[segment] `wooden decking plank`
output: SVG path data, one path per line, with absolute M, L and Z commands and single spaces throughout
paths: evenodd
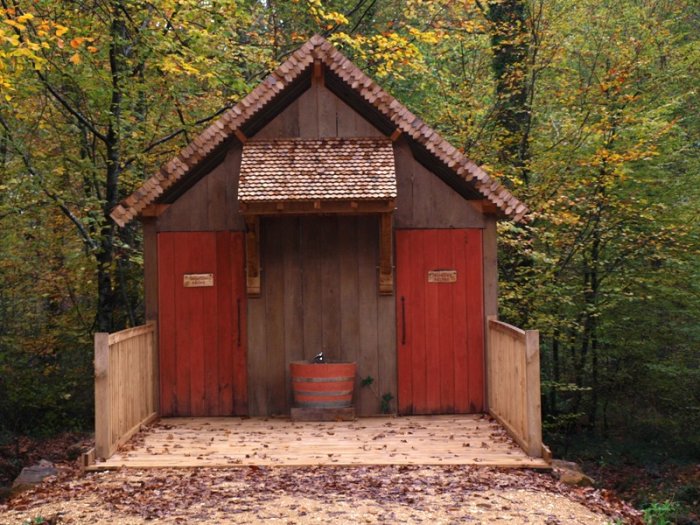
M 512 440 L 498 423 L 479 415 L 460 416 L 419 416 L 396 418 L 369 418 L 348 422 L 295 422 L 279 418 L 177 418 L 165 419 L 142 434 L 107 461 L 98 463 L 89 469 L 96 470 L 127 468 L 173 467 L 182 468 L 205 467 L 219 468 L 240 466 L 387 465 L 475 465 L 499 467 L 550 468 L 544 459 L 528 457 Z

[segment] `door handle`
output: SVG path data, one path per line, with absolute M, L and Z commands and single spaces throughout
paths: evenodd
M 240 347 L 241 345 L 241 299 L 237 297 L 237 346 Z
M 406 326 L 405 303 L 405 298 L 403 295 L 401 298 L 401 313 L 402 337 L 401 339 L 402 343 L 400 344 L 405 345 L 406 343 Z

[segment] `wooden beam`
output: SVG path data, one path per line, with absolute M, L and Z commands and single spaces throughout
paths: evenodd
M 324 85 L 324 78 L 323 63 L 318 59 L 314 60 L 313 72 L 312 83 L 322 86 Z
M 503 212 L 496 205 L 490 201 L 486 199 L 471 199 L 466 201 L 475 209 L 481 213 L 486 215 L 490 215 L 503 216 Z
M 95 448 L 93 447 L 86 452 L 81 454 L 80 461 L 80 468 L 81 472 L 85 472 L 87 468 L 93 466 L 95 463 Z
M 380 232 L 379 261 L 379 295 L 389 295 L 393 294 L 393 266 L 392 261 L 393 247 L 392 243 L 393 235 L 392 221 L 393 217 L 393 213 L 383 213 L 380 217 Z
M 316 214 L 345 214 L 349 215 L 373 213 L 389 213 L 395 211 L 395 199 L 361 201 L 351 200 L 321 200 L 299 201 L 253 202 L 240 202 L 239 207 L 241 213 L 247 215 L 277 215 L 284 214 L 293 215 Z
M 260 253 L 259 216 L 248 216 L 245 218 L 246 228 L 245 240 L 246 252 L 246 283 L 248 296 L 253 297 L 259 297 L 261 293 Z
M 525 330 L 526 372 L 526 407 L 527 435 L 528 447 L 525 451 L 530 457 L 541 457 L 542 453 L 541 391 L 540 384 L 540 364 L 539 341 L 539 331 L 535 330 Z
M 248 140 L 248 138 L 239 128 L 234 131 L 234 134 L 239 141 L 243 144 L 245 144 Z
M 396 128 L 392 133 L 390 136 L 390 140 L 393 142 L 396 142 L 400 137 L 402 133 L 400 129 L 398 128 Z
M 139 216 L 143 218 L 147 217 L 149 218 L 154 217 L 158 217 L 164 213 L 171 206 L 168 204 L 152 204 L 147 206 L 140 212 Z

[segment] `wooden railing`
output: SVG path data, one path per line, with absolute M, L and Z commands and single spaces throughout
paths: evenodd
M 95 456 L 99 459 L 107 459 L 116 451 L 118 447 L 129 439 L 143 426 L 157 417 L 159 393 L 158 378 L 156 332 L 155 322 L 150 322 L 144 325 L 114 333 L 95 333 Z
M 548 454 L 542 445 L 541 422 L 539 332 L 535 330 L 525 331 L 497 320 L 495 316 L 488 316 L 488 347 L 487 358 L 489 411 L 506 429 L 527 454 L 533 457 L 541 457 Z

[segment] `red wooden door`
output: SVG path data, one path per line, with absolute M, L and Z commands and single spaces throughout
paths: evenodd
M 396 230 L 398 375 L 398 410 L 402 414 L 474 413 L 482 411 L 484 398 L 482 236 L 479 229 Z
M 246 335 L 244 272 L 244 239 L 242 233 L 233 232 L 158 233 L 160 398 L 161 415 L 170 416 L 226 416 L 247 414 Z

